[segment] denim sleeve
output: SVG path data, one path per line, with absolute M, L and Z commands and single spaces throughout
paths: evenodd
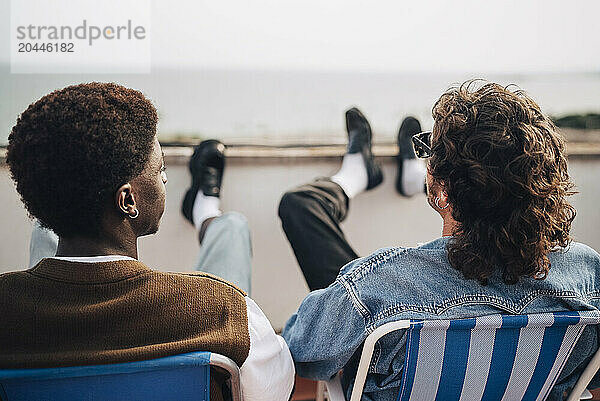
M 366 337 L 365 319 L 355 308 L 350 296 L 338 278 L 332 285 L 325 289 L 313 291 L 304 300 L 297 311 L 287 322 L 282 335 L 288 344 L 294 360 L 297 373 L 302 377 L 313 379 L 328 380 L 344 367 L 354 353 L 362 344 Z

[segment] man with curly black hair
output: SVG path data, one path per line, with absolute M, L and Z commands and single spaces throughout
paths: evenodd
M 396 186 L 403 196 L 421 192 L 425 177 L 428 204 L 442 217 L 442 237 L 415 248 L 394 247 L 382 249 L 360 259 L 346 240 L 340 225 L 347 213 L 352 198 L 382 181 L 370 150 L 371 132 L 366 118 L 355 108 L 347 112 L 349 146 L 340 171 L 329 179 L 321 179 L 288 192 L 280 200 L 279 214 L 286 234 L 312 292 L 304 300 L 283 330 L 300 376 L 326 381 L 343 368 L 342 382 L 349 395 L 356 373 L 362 345 L 369 333 L 388 322 L 402 319 L 447 320 L 497 314 L 522 314 L 600 309 L 600 255 L 588 246 L 571 241 L 569 234 L 576 210 L 565 199 L 574 192 L 567 170 L 564 141 L 552 122 L 525 93 L 489 83 L 479 87 L 477 82 L 469 82 L 445 92 L 433 107 L 434 126 L 432 132 L 419 132 L 420 124 L 412 117 L 404 121 L 399 132 L 399 177 Z M 386 336 L 387 349 L 371 361 L 364 396 L 373 401 L 397 400 L 406 348 L 406 329 Z M 598 346 L 598 327 L 588 326 L 583 332 L 550 394 L 552 400 L 562 399 L 565 391 L 572 387 Z M 444 399 L 443 389 L 429 389 L 432 399 Z M 426 168 L 420 168 L 415 155 L 426 160 Z M 590 386 L 600 387 L 598 374 Z
M 151 102 L 140 92 L 110 83 L 90 83 L 72 86 L 50 93 L 31 105 L 20 116 L 9 137 L 7 160 L 16 187 L 27 210 L 44 228 L 58 235 L 58 245 L 51 243 L 41 251 L 35 246 L 47 241 L 49 231 L 34 230 L 32 256 L 41 259 L 30 270 L 0 274 L 0 368 L 35 368 L 101 364 L 151 359 L 194 351 L 212 351 L 228 356 L 240 366 L 244 400 L 287 400 L 292 390 L 294 370 L 289 351 L 282 338 L 276 335 L 262 311 L 241 289 L 219 277 L 209 274 L 164 273 L 152 270 L 137 260 L 137 238 L 157 232 L 164 211 L 167 180 L 163 155 L 156 135 L 157 113 Z M 210 260 L 227 268 L 235 267 L 244 271 L 243 278 L 249 277 L 250 265 L 249 233 L 245 220 L 239 213 L 213 216 L 212 230 L 206 232 L 200 260 Z M 212 398 L 221 399 L 222 375 L 216 374 L 210 376 Z M 191 173 L 201 177 L 210 167 L 203 163 L 204 159 L 192 158 L 198 162 Z M 219 233 L 228 233 L 226 241 L 219 240 Z

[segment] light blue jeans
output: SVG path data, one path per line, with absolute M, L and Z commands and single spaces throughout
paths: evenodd
M 206 230 L 194 269 L 216 275 L 236 285 L 250 295 L 251 285 L 251 239 L 248 224 L 245 216 L 237 212 L 228 212 L 214 219 Z M 30 244 L 30 267 L 36 265 L 42 258 L 55 256 L 58 244 L 58 236 L 49 230 L 42 228 L 36 219 L 32 233 Z

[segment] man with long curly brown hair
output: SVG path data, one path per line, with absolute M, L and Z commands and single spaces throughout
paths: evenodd
M 310 293 L 287 323 L 283 335 L 289 344 L 299 376 L 326 380 L 344 368 L 342 383 L 347 393 L 351 389 L 364 339 L 376 328 L 391 321 L 406 319 L 455 319 L 497 314 L 524 314 L 572 310 L 596 310 L 600 308 L 600 254 L 585 245 L 571 241 L 569 234 L 575 211 L 566 199 L 574 190 L 568 175 L 564 141 L 554 124 L 524 92 L 489 83 L 468 82 L 444 93 L 433 107 L 434 126 L 432 132 L 414 133 L 419 121 L 405 121 L 398 138 L 411 138 L 417 156 L 427 161 L 420 180 L 425 176 L 428 203 L 443 219 L 442 237 L 415 248 L 396 247 L 382 249 L 365 258 L 358 258 L 348 243 L 339 225 L 346 215 L 351 198 L 367 187 L 365 178 L 362 186 L 356 186 L 358 173 L 346 174 L 347 157 L 339 174 L 329 179 L 319 180 L 286 193 L 281 200 L 279 211 L 283 227 L 311 289 L 322 288 Z M 387 336 L 382 350 L 369 370 L 365 390 L 368 399 L 376 401 L 396 400 L 400 386 L 405 352 L 405 330 Z M 564 391 L 572 387 L 598 346 L 598 328 L 587 327 L 579 339 L 548 399 L 562 399 Z M 362 133 L 370 146 L 370 127 L 361 113 L 357 122 L 347 125 L 351 144 Z M 371 153 L 362 151 L 363 175 L 371 180 L 375 164 Z M 400 154 L 415 158 L 414 152 L 399 139 Z M 407 195 L 403 177 L 399 177 L 397 188 Z M 595 377 L 590 387 L 600 387 L 600 377 Z

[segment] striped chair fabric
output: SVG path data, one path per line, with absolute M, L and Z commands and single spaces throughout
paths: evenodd
M 475 318 L 456 320 L 411 321 L 407 334 L 407 347 L 402 384 L 398 401 L 444 400 L 543 400 L 547 397 L 585 326 L 600 324 L 600 313 L 596 311 L 530 314 L 526 315 L 493 315 Z
M 520 315 L 495 315 L 455 320 L 404 320 L 387 323 L 379 327 L 369 335 L 365 341 L 352 392 L 351 401 L 360 401 L 375 344 L 380 338 L 392 332 L 403 329 L 407 330 L 406 351 L 401 386 L 397 401 L 414 401 L 545 400 L 553 387 L 578 339 L 586 326 L 600 324 L 600 311 L 563 312 Z M 578 400 L 600 365 L 600 351 L 597 351 L 569 398 Z M 343 401 L 345 397 L 342 391 L 339 374 L 326 383 L 328 400 Z

